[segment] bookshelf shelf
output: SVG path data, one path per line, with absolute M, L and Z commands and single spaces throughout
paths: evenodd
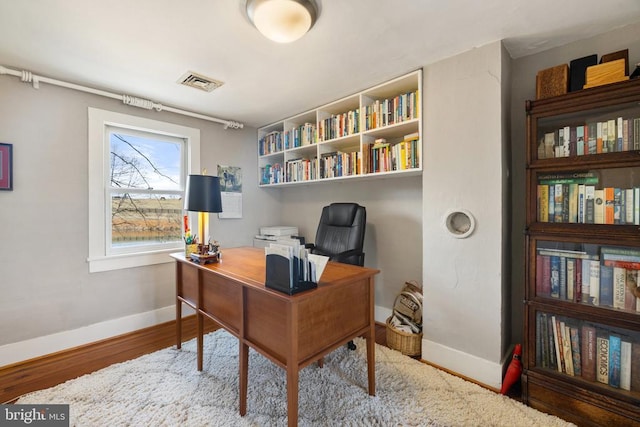
M 408 176 L 422 173 L 422 120 L 421 116 L 422 70 L 417 70 L 369 89 L 273 124 L 258 129 L 258 183 L 260 187 L 278 187 L 361 178 L 368 179 L 378 175 L 387 177 Z
M 640 421 L 640 270 L 640 80 L 632 80 L 527 103 L 526 244 L 525 318 L 523 372 L 523 400 L 530 405 L 581 425 L 638 425 Z

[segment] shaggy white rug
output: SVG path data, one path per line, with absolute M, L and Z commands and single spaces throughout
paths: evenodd
M 256 352 L 250 350 L 247 414 L 244 418 L 238 415 L 238 340 L 225 331 L 219 330 L 205 336 L 204 371 L 197 372 L 195 339 L 185 343 L 182 349 L 169 348 L 86 375 L 57 386 L 23 396 L 15 403 L 48 404 L 59 403 L 70 404 L 71 426 L 283 426 L 287 425 L 286 380 L 284 371 Z M 323 369 L 313 364 L 300 371 L 299 392 L 299 426 L 572 426 L 558 418 L 541 413 L 518 402 L 451 375 L 384 347 L 376 345 L 376 397 L 367 395 L 366 348 L 364 340 L 356 339 L 357 351 L 350 351 L 343 347 L 326 356 Z

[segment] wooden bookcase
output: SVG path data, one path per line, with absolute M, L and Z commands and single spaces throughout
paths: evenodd
M 640 79 L 588 89 L 526 103 L 527 136 L 526 211 L 526 271 L 523 374 L 523 399 L 528 405 L 581 425 L 640 425 L 640 298 L 640 191 Z
M 340 180 L 413 175 L 422 174 L 422 70 L 418 70 L 331 103 L 258 129 L 258 184 L 262 187 L 283 186 Z

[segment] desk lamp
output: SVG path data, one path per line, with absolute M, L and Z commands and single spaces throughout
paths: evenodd
M 188 211 L 198 212 L 198 234 L 201 244 L 198 248 L 202 248 L 203 254 L 207 253 L 204 249 L 208 242 L 205 242 L 205 224 L 208 224 L 208 212 L 222 212 L 221 196 L 219 179 L 217 176 L 199 175 L 189 175 L 187 179 L 185 192 L 184 209 Z

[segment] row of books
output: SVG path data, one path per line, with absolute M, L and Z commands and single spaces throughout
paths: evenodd
M 640 187 L 626 188 L 609 187 L 597 188 L 593 185 L 570 183 L 566 184 L 537 184 L 537 218 L 539 222 L 576 223 L 598 224 L 635 225 L 640 225 Z
M 361 156 L 360 152 L 334 152 L 324 154 L 321 156 L 319 164 L 319 174 L 320 178 L 329 178 L 354 175 L 361 173 Z
M 359 133 L 360 131 L 360 108 L 340 114 L 335 114 L 328 118 L 318 121 L 318 126 L 317 141 L 325 141 Z
M 640 312 L 640 288 L 638 287 L 640 275 L 640 251 L 610 247 L 600 247 L 600 254 L 589 254 L 585 252 L 555 249 L 538 248 L 536 256 L 536 295 L 598 306 L 609 307 L 631 312 Z
M 299 159 L 291 161 L 287 161 L 285 165 L 286 181 L 289 182 L 295 182 L 313 180 L 317 178 L 316 167 L 316 158 L 312 159 Z
M 364 173 L 372 173 L 411 169 L 420 167 L 419 151 L 418 150 L 420 141 L 418 132 L 404 136 L 403 141 L 393 144 L 388 143 L 384 138 L 377 139 L 374 143 L 367 146 L 363 151 Z
M 393 98 L 381 100 L 376 100 L 373 104 L 365 106 L 365 130 L 375 129 L 409 120 L 418 118 L 419 112 L 419 91 L 416 91 L 399 95 Z
M 312 123 L 304 123 L 304 124 L 284 132 L 284 145 L 285 149 L 289 149 L 313 144 L 316 142 L 316 126 Z
M 263 137 L 259 139 L 259 155 L 261 156 L 275 153 L 283 150 L 283 144 L 282 133 L 278 131 L 274 131 L 267 134 Z
M 601 327 L 597 325 L 562 316 L 557 316 L 539 311 L 536 315 L 536 362 L 537 366 L 556 370 L 567 375 L 579 377 L 585 380 L 606 384 L 612 387 L 630 391 L 640 391 L 640 344 L 630 337 Z
M 283 168 L 280 163 L 276 163 L 272 165 L 268 164 L 260 168 L 260 184 L 273 184 L 285 182 L 285 176 Z
M 579 156 L 583 155 L 640 150 L 640 118 L 627 118 L 619 117 L 602 121 L 586 123 L 576 126 L 565 126 L 554 131 L 545 133 L 538 146 L 538 159 Z

